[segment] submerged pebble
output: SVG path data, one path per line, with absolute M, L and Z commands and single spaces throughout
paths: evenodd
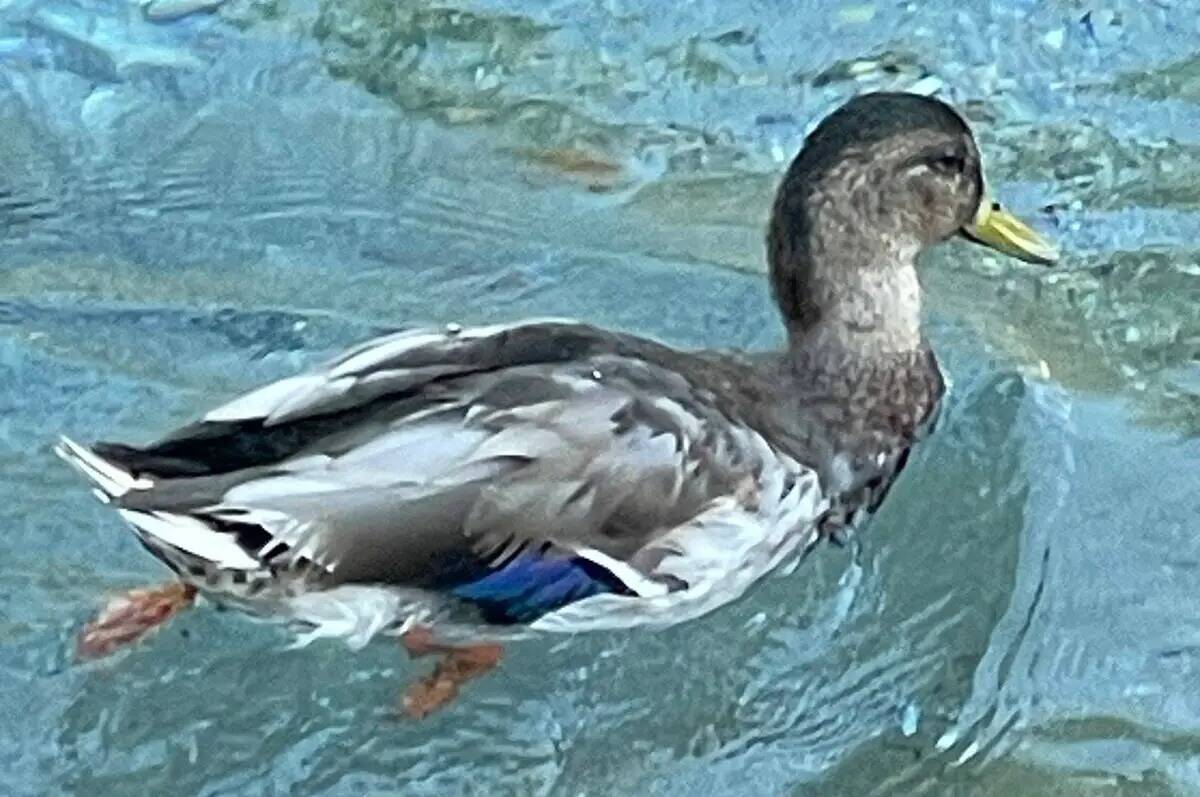
M 194 13 L 215 11 L 225 0 L 151 0 L 143 5 L 143 12 L 148 20 L 160 22 L 171 21 Z
M 82 64 L 87 64 L 99 74 L 109 79 L 126 77 L 130 74 L 147 70 L 198 69 L 205 65 L 203 61 L 185 50 L 165 44 L 161 44 L 130 32 L 129 27 L 109 18 L 76 16 L 52 10 L 40 10 L 29 20 L 30 27 Z
M 915 703 L 910 703 L 904 707 L 901 719 L 901 730 L 905 737 L 911 737 L 917 732 L 921 714 L 919 707 Z
M 874 20 L 877 12 L 876 4 L 870 3 L 852 5 L 844 7 L 838 12 L 839 19 L 845 24 L 866 24 Z

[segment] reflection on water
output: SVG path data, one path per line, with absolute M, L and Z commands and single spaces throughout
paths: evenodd
M 0 286 L 0 517 L 5 520 L 0 705 L 26 723 L 0 726 L 0 770 L 13 793 L 521 793 L 1155 794 L 1200 792 L 1196 516 L 1194 468 L 1200 449 L 1200 282 L 1196 3 L 1184 2 L 700 2 L 675 6 L 626 2 L 229 0 L 216 11 L 155 23 L 134 3 L 0 1 L 0 227 L 6 251 Z M 659 634 L 604 634 L 524 643 L 455 710 L 418 726 L 393 721 L 389 705 L 413 668 L 385 642 L 352 656 L 334 644 L 293 651 L 281 630 L 210 610 L 193 614 L 143 648 L 111 663 L 79 668 L 67 658 L 71 630 L 104 592 L 157 577 L 155 565 L 47 452 L 58 430 L 145 439 L 238 390 L 297 369 L 361 337 L 412 323 L 569 314 L 691 345 L 766 346 L 779 337 L 761 279 L 761 228 L 776 175 L 815 119 L 854 92 L 874 87 L 935 91 L 960 105 L 977 127 L 998 193 L 1061 239 L 1068 258 L 1054 271 L 1001 261 L 965 244 L 946 247 L 927 263 L 931 333 L 955 383 L 945 421 L 866 532 L 847 549 L 823 549 L 715 616 Z

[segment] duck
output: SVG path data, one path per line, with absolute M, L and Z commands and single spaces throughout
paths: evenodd
M 97 496 L 116 510 L 140 543 L 174 574 L 165 583 L 116 596 L 79 632 L 78 656 L 100 658 L 135 643 L 201 598 L 290 623 L 303 641 L 332 636 L 358 649 L 380 633 L 397 634 L 411 656 L 437 656 L 433 670 L 404 691 L 401 707 L 420 718 L 454 701 L 462 685 L 497 666 L 507 641 L 534 634 L 665 627 L 696 618 L 736 600 L 769 572 L 857 526 L 880 505 L 915 445 L 931 433 L 946 389 L 942 371 L 922 329 L 918 260 L 925 250 L 959 236 L 1030 263 L 1054 263 L 1058 249 L 991 198 L 974 137 L 965 119 L 947 103 L 924 95 L 880 92 L 855 96 L 816 124 L 779 183 L 765 236 L 769 284 L 786 333 L 782 347 L 769 351 L 683 351 L 659 341 L 570 320 L 538 319 L 486 326 L 406 330 L 361 343 L 318 369 L 281 379 L 223 404 L 148 445 L 60 440 L 56 452 L 91 481 Z

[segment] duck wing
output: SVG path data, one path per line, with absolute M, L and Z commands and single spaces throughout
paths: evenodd
M 443 590 L 497 611 L 503 619 L 524 619 L 596 592 L 653 595 L 689 586 L 658 565 L 681 552 L 678 530 L 718 506 L 744 512 L 766 478 L 776 493 L 788 491 L 777 454 L 736 415 L 735 379 L 739 366 L 724 361 L 718 384 L 702 384 L 705 364 L 655 343 L 566 322 L 535 322 L 521 325 L 392 335 L 361 345 L 320 370 L 267 385 L 144 448 L 99 443 L 92 451 L 67 443 L 66 456 L 94 477 L 154 551 L 176 567 L 284 571 L 303 567 L 328 584 L 369 583 Z M 754 381 L 747 365 L 742 385 Z

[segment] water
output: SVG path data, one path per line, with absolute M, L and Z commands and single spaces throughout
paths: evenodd
M 0 553 L 0 780 L 9 794 L 1200 794 L 1200 619 L 1195 464 L 1200 451 L 1200 60 L 1198 2 L 869 2 L 538 2 L 534 0 L 230 0 L 217 11 L 150 23 L 137 5 L 113 2 L 0 0 L 0 467 Z M 354 655 L 332 642 L 293 651 L 283 630 L 210 609 L 190 613 L 144 647 L 113 661 L 81 667 L 70 660 L 73 633 L 106 593 L 162 578 L 161 571 L 48 451 L 58 432 L 145 440 L 239 390 L 291 372 L 371 333 L 414 323 L 570 315 L 691 345 L 767 346 L 780 335 L 761 278 L 761 230 L 774 179 L 816 117 L 868 87 L 934 90 L 966 110 L 979 132 L 998 194 L 1059 238 L 1068 256 L 1053 272 L 997 259 L 965 244 L 945 247 L 925 263 L 930 331 L 954 384 L 941 432 L 919 452 L 878 516 L 848 549 L 824 548 L 716 615 L 660 634 L 604 634 L 521 643 L 453 709 L 419 725 L 395 719 L 399 687 L 422 670 L 384 641 Z

